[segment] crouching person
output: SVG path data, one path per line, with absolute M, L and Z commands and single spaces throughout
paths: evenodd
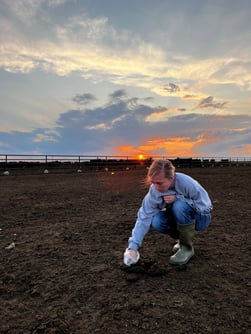
M 135 264 L 139 259 L 139 254 L 138 249 L 141 245 L 144 237 L 151 227 L 160 233 L 168 234 L 177 241 L 172 250 L 174 254 L 169 258 L 169 263 L 175 265 L 183 265 L 187 263 L 194 254 L 193 239 L 195 231 L 201 231 L 207 228 L 211 221 L 211 217 L 212 203 L 206 190 L 193 178 L 183 173 L 175 172 L 175 168 L 169 160 L 164 160 L 160 159 L 152 162 L 147 175 L 147 181 L 150 185 L 148 192 L 144 198 L 138 213 L 137 219 L 131 235 L 128 241 L 128 246 L 124 254 L 124 264 L 129 265 Z

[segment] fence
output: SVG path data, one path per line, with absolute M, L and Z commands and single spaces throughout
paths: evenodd
M 71 155 L 30 155 L 0 154 L 0 174 L 7 175 L 11 173 L 28 173 L 69 172 L 101 171 L 116 170 L 127 170 L 139 168 L 145 168 L 149 166 L 154 158 L 170 159 L 177 168 L 214 167 L 220 167 L 233 166 L 237 167 L 242 166 L 251 166 L 251 157 L 202 157 L 190 158 L 184 157 L 174 158 L 166 156 L 156 156 L 136 158 L 133 156 L 117 156 Z

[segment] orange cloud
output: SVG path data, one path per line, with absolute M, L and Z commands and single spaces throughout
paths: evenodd
M 116 150 L 120 153 L 131 154 L 133 151 L 133 154 L 137 152 L 138 152 L 138 150 L 132 146 L 128 145 L 124 145 L 122 146 L 121 146 L 117 149 Z
M 151 152 L 156 151 L 165 151 L 168 155 L 173 157 L 182 156 L 195 156 L 195 152 L 194 154 L 193 149 L 198 143 L 198 141 L 193 141 L 188 137 L 172 137 L 168 138 L 158 138 L 147 142 L 143 145 L 140 146 L 139 149 L 146 152 L 151 151 Z
M 145 152 L 142 152 L 140 149 L 130 145 L 124 145 L 115 149 L 115 153 L 117 154 L 128 155 L 134 157 L 138 159 L 140 155 L 141 156 L 144 156 L 145 154 Z
M 207 144 L 216 143 L 225 139 L 224 136 L 221 135 L 221 136 L 214 130 L 209 130 L 198 136 L 198 141 L 200 145 L 203 144 Z
M 167 155 L 171 157 L 186 156 L 194 157 L 198 155 L 192 151 L 194 148 L 202 143 L 203 139 L 199 138 L 195 140 L 192 140 L 188 137 L 171 137 L 169 138 L 157 138 L 149 140 L 137 147 L 131 146 L 121 146 L 116 149 L 119 153 L 128 154 L 126 155 L 142 154 L 146 156 L 158 155 L 159 153 Z
M 215 131 L 211 130 L 201 134 L 194 139 L 190 137 L 179 137 L 157 138 L 149 139 L 144 142 L 138 146 L 133 146 L 123 145 L 116 148 L 115 152 L 126 155 L 137 155 L 141 154 L 145 156 L 167 155 L 174 158 L 187 156 L 192 157 L 198 157 L 198 151 L 200 156 L 205 155 L 203 151 L 203 145 L 211 144 L 223 141 L 225 138 Z M 248 150 L 248 146 L 246 144 L 245 151 L 243 147 L 243 153 L 247 154 Z M 239 148 L 239 155 L 242 152 Z M 235 150 L 237 151 L 237 147 Z
M 231 154 L 238 156 L 251 156 L 251 144 L 240 144 L 242 145 L 235 146 L 234 145 L 231 149 Z

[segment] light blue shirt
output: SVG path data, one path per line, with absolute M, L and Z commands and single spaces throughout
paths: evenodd
M 209 213 L 212 209 L 212 205 L 211 201 L 207 192 L 196 180 L 189 176 L 183 173 L 175 173 L 174 178 L 174 186 L 167 191 L 163 193 L 155 189 L 154 185 L 151 185 L 148 192 L 144 198 L 141 206 L 138 212 L 137 219 L 134 227 L 132 231 L 132 235 L 129 239 L 128 249 L 129 248 L 136 250 L 141 246 L 144 237 L 149 230 L 151 225 L 152 217 L 155 215 L 167 205 L 164 201 L 163 196 L 168 195 L 175 195 L 177 199 L 183 200 L 187 202 L 197 213 Z

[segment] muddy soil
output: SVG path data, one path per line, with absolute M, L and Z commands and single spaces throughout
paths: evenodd
M 178 170 L 194 177 L 208 190 L 213 202 L 212 223 L 206 231 L 196 233 L 194 241 L 195 255 L 189 264 L 180 268 L 168 264 L 173 242 L 171 238 L 151 230 L 147 235 L 140 250 L 141 258 L 140 263 L 129 270 L 122 265 L 123 253 L 135 222 L 137 211 L 147 190 L 144 184 L 146 169 L 111 172 L 100 172 L 63 174 L 19 175 L 0 176 L 0 334 L 8 334 L 92 334 L 96 333 L 119 334 L 218 333 L 250 333 L 251 317 L 251 207 L 250 203 L 251 187 L 251 167 L 225 167 L 221 168 L 199 168 Z

